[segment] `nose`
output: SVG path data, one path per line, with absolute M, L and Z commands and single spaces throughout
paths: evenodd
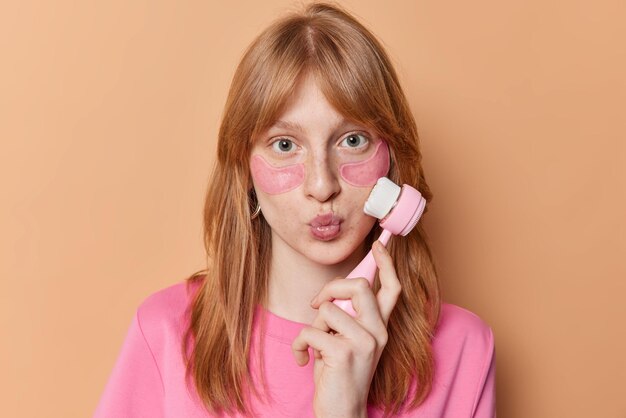
M 330 200 L 336 196 L 340 190 L 340 184 L 337 177 L 337 171 L 329 160 L 326 155 L 313 157 L 305 166 L 305 175 L 304 188 L 307 195 L 322 203 Z

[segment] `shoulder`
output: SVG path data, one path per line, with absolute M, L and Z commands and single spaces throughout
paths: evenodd
M 158 290 L 145 298 L 138 307 L 138 311 L 144 319 L 152 319 L 156 316 L 160 316 L 164 315 L 169 316 L 179 314 L 186 309 L 192 298 L 191 289 L 186 281 L 182 281 Z
M 435 376 L 431 392 L 424 405 L 427 410 L 440 411 L 444 408 L 452 416 L 495 417 L 495 354 L 494 337 L 491 327 L 480 317 L 474 313 L 457 305 L 442 303 L 439 320 L 434 333 L 432 344 L 435 367 Z M 433 416 L 442 416 L 434 412 Z
M 185 280 L 174 284 L 156 291 L 145 298 L 138 307 L 136 313 L 138 324 L 146 339 L 149 343 L 162 338 L 164 335 L 173 334 L 180 337 L 185 328 L 195 291 L 198 286 Z
M 450 354 L 462 352 L 466 355 L 480 355 L 483 357 L 490 357 L 494 349 L 494 336 L 491 327 L 480 317 L 471 311 L 456 305 L 447 303 L 443 303 L 441 309 L 439 320 L 435 332 L 433 346 Z

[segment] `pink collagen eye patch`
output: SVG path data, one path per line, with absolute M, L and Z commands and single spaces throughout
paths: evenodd
M 373 186 L 379 178 L 387 175 L 390 166 L 388 146 L 385 141 L 381 141 L 377 146 L 375 153 L 369 158 L 360 162 L 342 164 L 339 171 L 342 177 L 346 182 L 354 186 L 363 187 Z
M 269 164 L 259 155 L 256 155 L 251 158 L 250 167 L 252 176 L 256 184 L 264 192 L 270 194 L 278 194 L 287 192 L 299 186 L 304 180 L 304 164 L 295 164 L 280 168 L 273 167 Z
M 296 188 L 304 182 L 305 174 L 304 164 L 300 163 L 278 168 L 271 165 L 261 156 L 256 155 L 251 158 L 250 167 L 251 173 L 256 185 L 264 192 L 273 195 L 287 192 Z M 348 184 L 358 187 L 372 187 L 379 178 L 387 175 L 390 165 L 388 145 L 382 140 L 377 146 L 373 155 L 364 161 L 342 164 L 339 168 L 340 175 Z

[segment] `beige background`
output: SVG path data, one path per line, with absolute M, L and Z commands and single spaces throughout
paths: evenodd
M 409 1 L 371 1 L 342 2 L 382 39 L 397 66 L 419 125 L 427 177 L 435 196 L 425 220 L 441 274 L 446 300 L 471 309 L 492 325 L 496 336 L 498 416 L 502 417 L 626 417 L 625 255 L 626 165 L 626 3 L 620 0 L 595 2 Z M 0 322 L 0 417 L 86 417 L 92 415 L 136 307 L 148 295 L 203 267 L 201 209 L 222 108 L 233 71 L 246 45 L 277 15 L 295 4 L 287 1 L 230 1 L 227 7 L 205 2 L 39 1 L 5 1 L 0 12 L 0 258 Z

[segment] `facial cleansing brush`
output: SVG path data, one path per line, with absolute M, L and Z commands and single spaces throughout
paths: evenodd
M 426 201 L 416 189 L 406 184 L 401 187 L 385 177 L 380 177 L 377 182 L 364 206 L 364 212 L 369 215 L 380 219 L 380 225 L 383 229 L 378 239 L 382 244 L 386 246 L 392 234 L 406 236 L 414 227 L 423 213 Z M 366 256 L 359 264 L 345 279 L 349 279 L 363 277 L 367 279 L 372 287 L 377 268 L 371 249 Z M 357 316 L 350 299 L 335 299 L 333 302 L 353 317 Z

